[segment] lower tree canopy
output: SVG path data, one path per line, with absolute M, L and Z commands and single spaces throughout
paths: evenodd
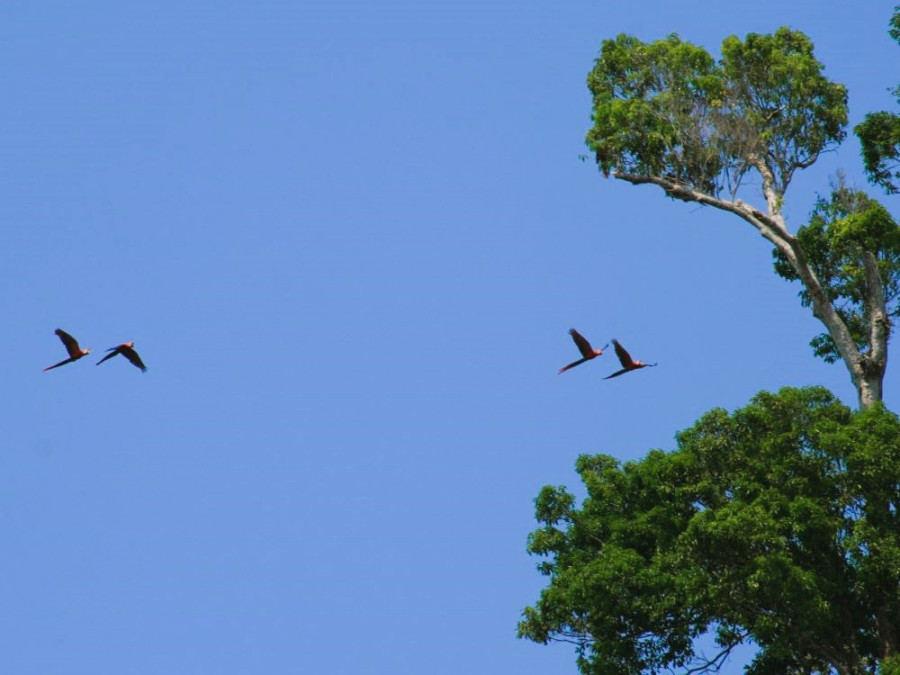
M 564 487 L 545 486 L 535 501 L 539 528 L 529 536 L 528 552 L 545 558 L 537 567 L 550 580 L 535 606 L 525 608 L 518 635 L 538 642 L 567 641 L 576 644 L 581 673 L 617 675 L 652 673 L 678 668 L 691 672 L 714 672 L 735 645 L 749 641 L 760 648 L 746 673 L 890 673 L 900 650 L 900 420 L 879 403 L 854 413 L 821 387 L 760 394 L 733 415 L 716 408 L 677 436 L 676 451 L 651 451 L 643 460 L 621 464 L 607 455 L 580 456 L 575 466 L 588 491 L 581 507 Z M 697 638 L 712 632 L 721 651 L 704 657 L 697 649 Z

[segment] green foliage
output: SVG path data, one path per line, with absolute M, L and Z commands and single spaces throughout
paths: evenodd
M 749 34 L 744 42 L 735 37 L 725 39 L 719 64 L 702 48 L 682 41 L 675 35 L 648 44 L 626 34 L 604 42 L 587 83 L 594 97 L 593 126 L 587 136 L 587 144 L 596 154 L 599 167 L 607 174 L 613 170 L 634 174 L 664 177 L 714 195 L 727 185 L 736 188 L 755 156 L 765 163 L 782 193 L 795 169 L 811 165 L 821 151 L 843 139 L 847 115 L 845 88 L 826 79 L 812 52 L 812 44 L 804 34 L 781 27 L 774 35 Z
M 594 95 L 594 126 L 588 135 L 588 145 L 595 151 L 601 168 L 605 171 L 616 168 L 639 174 L 668 175 L 690 185 L 712 191 L 725 159 L 717 149 L 713 119 L 723 102 L 723 83 L 721 74 L 712 57 L 703 49 L 682 41 L 675 35 L 647 45 L 630 36 L 621 35 L 614 40 L 605 41 L 595 68 L 588 76 L 588 85 Z
M 900 316 L 900 228 L 885 208 L 862 192 L 849 189 L 841 183 L 834 187 L 830 199 L 818 198 L 808 224 L 799 228 L 796 235 L 809 263 L 819 280 L 828 299 L 848 328 L 859 350 L 864 353 L 869 345 L 870 319 L 866 299 L 869 293 L 862 260 L 865 252 L 873 254 L 877 262 L 884 298 L 890 316 Z M 831 364 L 841 357 L 832 339 L 826 332 L 810 341 L 816 354 Z M 773 249 L 775 271 L 790 282 L 800 278 L 780 249 Z M 812 304 L 808 290 L 804 287 L 799 293 L 804 307 Z
M 564 640 L 577 645 L 579 671 L 592 675 L 653 673 L 672 668 L 715 668 L 735 644 L 752 640 L 760 649 L 747 673 L 829 672 L 830 668 L 847 668 L 844 672 L 871 672 L 886 645 L 900 646 L 900 626 L 883 619 L 900 617 L 900 421 L 880 404 L 852 413 L 821 387 L 760 394 L 733 415 L 716 408 L 677 436 L 678 448 L 672 452 L 652 451 L 642 460 L 621 464 L 607 456 L 581 456 L 575 465 L 588 493 L 580 507 L 563 487 L 545 488 L 537 500 L 540 527 L 529 539 L 529 552 L 546 558 L 538 567 L 550 580 L 536 604 L 524 611 L 518 635 L 540 642 Z M 712 630 L 723 652 L 712 658 L 694 653 L 694 639 Z
M 895 179 L 900 180 L 900 115 L 883 111 L 867 114 L 862 122 L 853 129 L 860 140 L 864 167 L 872 182 L 883 187 L 888 194 L 900 192 Z
M 900 654 L 886 658 L 881 664 L 878 673 L 880 675 L 900 675 Z
M 890 21 L 889 35 L 900 44 L 900 4 L 894 7 L 894 13 Z
M 900 192 L 900 188 L 894 180 L 900 181 L 900 115 L 883 111 L 867 114 L 863 121 L 853 129 L 861 141 L 861 150 L 865 169 L 873 183 L 882 186 L 888 194 Z M 889 35 L 900 44 L 900 5 L 897 5 L 890 21 Z M 900 85 L 893 91 L 900 103 Z
M 777 183 L 787 185 L 794 169 L 809 166 L 824 148 L 843 139 L 845 135 L 843 128 L 847 121 L 847 96 L 845 87 L 828 81 L 822 74 L 823 66 L 814 58 L 812 42 L 801 32 L 781 28 L 773 35 L 749 34 L 743 42 L 734 36 L 724 39 L 722 47 L 722 61 L 724 74 L 729 85 L 732 104 L 731 114 L 739 117 L 758 134 L 760 149 L 772 162 Z

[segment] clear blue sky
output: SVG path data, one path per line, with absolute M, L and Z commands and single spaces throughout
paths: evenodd
M 673 435 L 711 407 L 740 407 L 758 390 L 823 383 L 852 404 L 854 395 L 844 368 L 815 361 L 806 343 L 820 328 L 771 268 L 769 246 L 745 224 L 602 177 L 579 158 L 591 113 L 585 79 L 603 39 L 625 31 L 650 41 L 673 31 L 716 52 L 723 36 L 791 27 L 808 32 L 829 75 L 850 89 L 851 122 L 894 103 L 886 90 L 900 81 L 900 48 L 885 34 L 894 1 L 757 3 L 413 1 L 71 3 L 10 1 L 0 7 L 2 175 L 0 193 L 4 376 L 0 470 L 0 669 L 5 675 L 325 673 L 535 674 L 576 672 L 570 646 L 541 647 L 515 638 L 516 621 L 544 583 L 524 549 L 533 523 L 533 499 L 543 484 L 579 485 L 572 466 L 578 453 L 606 452 L 627 460 L 673 444 Z M 573 325 L 598 345 L 617 336 L 637 358 L 661 363 L 658 368 L 603 382 L 616 365 L 610 355 L 558 377 L 557 369 L 577 356 L 566 332 Z M 864 187 L 853 139 L 793 183 L 786 211 L 793 226 L 802 223 L 829 173 L 840 167 Z M 53 329 L 65 328 L 94 351 L 87 359 L 45 374 L 40 369 L 65 357 Z M 151 370 L 143 375 L 119 357 L 95 368 L 103 349 L 131 339 Z M 887 379 L 887 401 L 896 405 L 896 372 Z

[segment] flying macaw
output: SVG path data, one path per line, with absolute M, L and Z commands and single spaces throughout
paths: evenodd
M 134 350 L 134 342 L 130 342 L 120 344 L 115 347 L 107 349 L 110 353 L 105 356 L 95 365 L 98 365 L 118 354 L 122 355 L 143 372 L 147 371 L 147 368 L 142 361 L 139 356 Z
M 644 363 L 640 361 L 634 361 L 629 354 L 615 338 L 612 341 L 617 356 L 623 368 L 608 376 L 602 379 L 610 379 L 621 375 L 628 372 L 646 367 L 650 367 L 657 366 L 657 363 L 651 364 Z
M 583 357 L 583 359 L 570 363 L 559 370 L 560 374 L 569 369 L 603 354 L 603 350 L 607 348 L 608 344 L 599 350 L 594 350 L 588 341 L 573 328 L 568 331 Z
M 57 328 L 55 333 L 63 343 L 69 355 L 69 358 L 44 369 L 44 372 L 75 361 L 85 356 L 90 353 L 91 349 L 81 349 L 76 339 L 61 329 Z

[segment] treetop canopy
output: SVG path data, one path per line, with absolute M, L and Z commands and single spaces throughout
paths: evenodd
M 803 33 L 781 27 L 774 35 L 749 34 L 743 41 L 733 36 L 723 41 L 721 58 L 718 62 L 703 48 L 683 41 L 675 34 L 649 44 L 624 34 L 602 43 L 601 54 L 587 80 L 594 99 L 593 126 L 587 136 L 587 145 L 595 152 L 601 171 L 664 177 L 715 196 L 725 189 L 736 191 L 744 174 L 753 168 L 770 174 L 773 188 L 782 195 L 796 169 L 811 165 L 821 152 L 844 139 L 847 120 L 847 95 L 845 87 L 830 81 L 822 74 L 823 66 L 814 58 L 812 42 Z

